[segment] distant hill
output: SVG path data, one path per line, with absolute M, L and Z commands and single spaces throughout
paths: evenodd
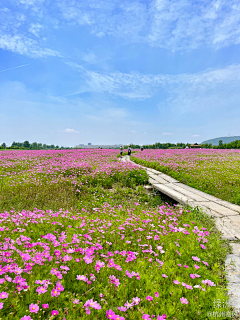
M 232 136 L 230 137 L 221 137 L 208 140 L 202 142 L 201 144 L 205 144 L 206 143 L 210 144 L 211 143 L 213 145 L 218 145 L 220 140 L 224 141 L 222 142 L 225 143 L 229 143 L 233 141 L 240 140 L 240 136 Z

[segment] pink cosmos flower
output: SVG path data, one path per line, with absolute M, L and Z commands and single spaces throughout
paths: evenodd
M 181 303 L 184 304 L 188 304 L 189 303 L 187 299 L 183 297 L 181 298 L 180 299 Z
M 60 313 L 56 310 L 53 310 L 51 313 L 53 316 L 58 315 Z
M 167 278 L 169 277 L 165 274 L 162 274 L 162 277 Z
M 196 277 L 195 274 L 190 274 L 190 278 L 194 279 Z
M 206 249 L 206 247 L 202 244 L 199 245 L 203 248 L 201 249 Z
M 60 291 L 59 291 L 55 288 L 53 288 L 51 292 L 51 296 L 54 297 L 56 297 L 60 295 Z
M 99 295 L 100 298 L 103 298 L 104 296 L 101 292 Z
M 204 261 L 203 261 L 202 262 L 202 263 L 208 266 L 210 265 L 206 262 Z
M 151 320 L 151 319 L 150 315 L 146 314 L 143 314 L 143 315 L 142 319 L 147 320 Z
M 148 295 L 146 298 L 146 300 L 151 301 L 153 300 L 153 297 L 152 297 Z
M 93 261 L 91 256 L 84 256 L 83 260 L 88 264 L 92 263 L 92 261 Z
M 25 316 L 20 319 L 23 320 L 34 320 L 30 317 L 32 316 L 26 316 L 25 314 Z
M 49 308 L 49 304 L 42 304 L 42 308 L 45 309 Z
M 180 267 L 183 265 L 179 264 L 177 265 Z
M 133 303 L 136 305 L 138 305 L 140 303 L 141 299 L 137 297 L 136 297 L 132 299 Z
M 73 302 L 73 304 L 79 304 L 79 299 L 74 299 Z
M 59 280 L 56 284 L 56 289 L 61 292 L 64 291 L 64 287 L 62 286 L 60 281 Z
M 0 299 L 7 299 L 9 294 L 6 292 L 1 292 L 0 295 Z
M 194 267 L 197 269 L 201 268 L 199 266 L 195 264 Z
M 179 284 L 181 283 L 177 280 L 173 280 L 173 283 L 175 284 Z
M 166 314 L 161 315 L 163 316 L 159 316 L 158 314 L 157 319 L 158 320 L 163 320 L 167 319 L 167 318 Z
M 155 297 L 159 297 L 159 293 L 157 292 L 155 292 Z
M 196 261 L 200 262 L 201 261 L 200 258 L 199 258 L 196 256 L 192 256 L 192 258 L 195 262 Z
M 100 304 L 97 303 L 97 301 L 93 301 L 93 299 L 91 299 L 87 301 L 86 302 L 84 305 L 85 309 L 87 307 L 92 307 L 93 309 L 100 310 L 101 308 Z
M 185 268 L 189 268 L 189 266 L 188 265 L 184 265 Z
M 106 313 L 106 315 L 108 319 L 114 319 L 115 320 L 115 316 L 116 316 L 114 312 L 110 309 L 111 310 L 107 310 Z
M 1 302 L 0 305 L 0 309 L 2 309 L 4 304 L 4 303 Z
M 33 304 L 33 303 L 29 305 L 29 309 L 31 313 L 38 313 L 39 308 L 38 304 Z
M 44 287 L 38 287 L 36 290 L 37 293 L 39 294 L 43 294 L 48 291 L 47 290 L 45 287 Z

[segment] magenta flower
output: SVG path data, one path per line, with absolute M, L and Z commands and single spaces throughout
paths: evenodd
M 175 284 L 179 284 L 181 283 L 177 280 L 173 280 L 173 283 Z
M 49 304 L 42 304 L 42 308 L 45 309 L 49 308 Z
M 23 320 L 34 320 L 30 317 L 32 316 L 26 316 L 25 314 L 25 316 L 20 319 Z
M 199 266 L 195 264 L 194 267 L 197 269 L 201 268 Z
M 88 264 L 92 263 L 93 260 L 91 256 L 84 256 L 83 260 Z
M 115 320 L 115 316 L 116 316 L 114 312 L 110 309 L 111 310 L 107 310 L 106 313 L 106 315 L 108 319 L 114 319 Z
M 53 290 L 52 288 L 51 295 L 52 297 L 56 297 L 60 295 L 60 291 L 58 291 L 55 287 Z
M 167 319 L 167 318 L 166 314 L 161 315 L 163 316 L 159 316 L 158 314 L 157 319 L 158 320 L 163 320 Z
M 206 247 L 202 244 L 199 245 L 203 248 L 201 249 L 206 249 Z
M 155 297 L 159 297 L 159 293 L 157 292 L 155 292 Z
M 146 300 L 151 301 L 153 300 L 153 297 L 149 296 L 148 297 L 147 295 Z
M 180 299 L 181 303 L 184 304 L 188 304 L 189 303 L 187 299 L 183 297 L 181 298 Z
M 1 302 L 0 305 L 0 309 L 2 309 L 4 304 L 4 303 Z
M 29 305 L 29 309 L 31 313 L 38 313 L 39 308 L 38 304 L 33 304 L 33 303 Z
M 56 284 L 56 289 L 61 292 L 64 291 L 64 287 L 62 286 L 60 281 L 59 280 Z
M 162 274 L 162 277 L 167 278 L 169 277 L 165 274 Z
M 43 294 L 48 291 L 47 290 L 45 287 L 44 287 L 38 287 L 36 290 L 37 293 L 39 294 Z
M 1 292 L 0 295 L 0 299 L 4 299 L 8 298 L 8 293 L 6 292 Z
M 56 310 L 53 310 L 51 313 L 53 316 L 58 315 L 60 313 Z
M 190 278 L 194 279 L 196 277 L 195 274 L 190 274 Z
M 147 320 L 151 320 L 151 319 L 150 315 L 146 314 L 143 314 L 143 315 L 142 319 Z
M 73 302 L 73 304 L 79 304 L 79 299 L 74 299 Z

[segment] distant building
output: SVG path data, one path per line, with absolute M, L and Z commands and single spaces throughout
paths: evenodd
M 84 145 L 80 144 L 76 146 L 76 148 L 87 149 L 100 149 L 98 148 L 107 149 L 118 149 L 121 145 L 122 144 L 108 145 L 93 145 L 90 143 L 87 144 L 89 145 Z
M 91 143 L 88 143 L 88 146 L 91 146 Z
M 201 148 L 201 145 L 199 144 L 195 143 L 191 145 L 190 148 Z
M 80 144 L 77 146 L 84 146 L 84 144 Z

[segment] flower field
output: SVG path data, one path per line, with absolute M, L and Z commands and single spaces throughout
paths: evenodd
M 214 227 L 212 220 L 196 210 L 188 211 L 177 206 L 164 204 L 162 199 L 144 191 L 143 186 L 147 180 L 146 172 L 131 164 L 117 161 L 118 150 L 66 150 L 62 151 L 0 151 L 1 198 L 0 227 L 0 319 L 19 319 L 23 320 L 48 319 L 72 320 L 77 319 L 169 319 L 178 320 L 211 318 L 208 313 L 215 311 L 215 300 L 227 302 L 223 262 L 228 248 Z M 226 303 L 224 319 L 231 319 L 231 310 Z
M 238 150 L 196 149 L 186 149 L 182 150 L 173 149 L 169 150 L 145 150 L 132 156 L 132 160 L 136 162 L 163 172 L 188 185 L 224 200 L 240 205 L 240 151 Z

